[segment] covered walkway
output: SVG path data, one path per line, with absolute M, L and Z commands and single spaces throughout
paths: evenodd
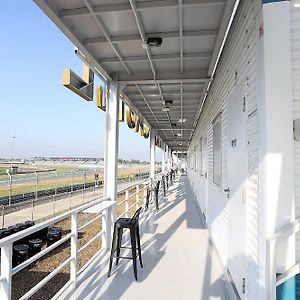
M 92 264 L 78 279 L 77 288 L 71 299 L 101 299 L 105 300 L 124 299 L 210 299 L 229 299 L 226 293 L 222 266 L 210 239 L 209 233 L 200 219 L 200 213 L 196 205 L 186 177 L 181 177 L 169 190 L 167 196 L 161 200 L 161 208 L 157 214 L 153 209 L 143 215 L 141 221 L 142 253 L 144 268 L 138 267 L 138 283 L 134 279 L 132 265 L 132 261 L 121 259 L 118 267 L 114 267 L 111 278 L 107 278 L 108 256 L 96 259 Z

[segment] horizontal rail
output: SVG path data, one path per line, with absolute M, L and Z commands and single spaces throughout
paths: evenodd
M 0 247 L 2 247 L 8 244 L 8 243 L 12 243 L 21 239 L 40 230 L 45 228 L 53 224 L 61 221 L 71 216 L 72 214 L 80 212 L 105 201 L 109 201 L 109 198 L 103 198 L 105 197 L 98 199 L 86 204 L 53 218 L 33 226 L 7 237 L 0 240 Z M 111 200 L 112 204 L 113 206 L 113 200 L 112 202 Z
M 30 290 L 20 298 L 20 300 L 24 300 L 28 299 L 33 295 L 48 282 L 55 276 L 65 267 L 72 261 L 72 258 L 70 257 L 54 270 L 43 279 L 36 285 Z
M 64 243 L 72 237 L 72 234 L 70 233 L 68 234 L 58 241 L 54 243 L 48 247 L 44 249 L 40 252 L 28 259 L 19 265 L 12 269 L 12 275 L 16 274 L 17 273 L 28 266 L 29 265 L 42 257 L 53 250 L 59 246 Z
M 92 243 L 98 238 L 101 236 L 104 231 L 102 230 L 93 237 L 83 246 L 78 250 L 78 254 L 79 253 L 83 251 Z
M 276 286 L 278 286 L 286 281 L 299 273 L 300 273 L 300 262 L 297 263 L 283 273 L 276 278 Z
M 84 224 L 78 228 L 78 231 L 83 229 L 91 224 L 102 217 L 102 214 L 100 214 L 100 215 L 96 217 Z
M 130 207 L 129 205 L 128 211 L 136 205 L 136 203 L 133 203 Z
M 135 186 L 143 184 L 145 182 L 149 181 L 149 178 L 145 178 L 147 179 L 144 179 L 140 181 L 135 182 L 131 185 L 123 188 L 119 190 L 118 189 L 117 195 L 124 193 L 126 190 L 134 188 Z

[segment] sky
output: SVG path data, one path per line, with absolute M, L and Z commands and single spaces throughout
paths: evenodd
M 97 108 L 94 102 L 88 102 L 61 85 L 63 68 L 70 68 L 81 76 L 82 72 L 82 62 L 74 53 L 74 46 L 64 35 L 36 5 L 33 1 L 27 0 L 25 1 L 2 1 L 0 13 L 0 33 L 1 38 L 0 57 L 0 80 L 2 88 L 0 96 L 0 158 L 27 158 L 35 156 L 68 156 L 91 157 L 103 157 L 104 149 L 105 113 Z M 126 122 L 120 124 L 119 157 L 125 159 L 149 160 L 149 139 L 142 138 L 139 134 L 128 128 Z M 96 83 L 100 83 L 99 78 Z

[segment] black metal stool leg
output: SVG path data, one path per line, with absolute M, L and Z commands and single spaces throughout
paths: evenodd
M 135 279 L 137 280 L 137 269 L 136 252 L 136 237 L 135 228 L 130 228 L 130 232 L 131 242 L 132 252 L 133 266 Z
M 136 229 L 136 236 L 138 248 L 138 252 L 139 256 L 140 265 L 143 269 L 143 267 L 141 252 L 140 237 L 139 229 L 139 226 L 137 226 Z
M 110 257 L 109 268 L 108 277 L 109 277 L 111 272 L 113 260 L 113 258 L 115 250 L 116 238 L 117 232 L 116 225 L 114 226 L 113 239 L 111 247 L 111 253 Z
M 120 253 L 122 241 L 123 229 L 121 228 L 119 228 L 118 231 L 117 247 L 117 251 L 116 266 L 117 264 L 118 266 Z

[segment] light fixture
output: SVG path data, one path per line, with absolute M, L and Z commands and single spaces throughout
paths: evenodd
M 181 117 L 178 121 L 178 123 L 183 123 L 187 120 L 185 119 L 181 119 Z
M 169 112 L 170 108 L 169 110 L 169 107 L 163 107 L 162 110 L 164 112 Z
M 160 47 L 162 43 L 163 39 L 160 37 L 151 37 L 147 38 L 147 45 L 150 47 Z

